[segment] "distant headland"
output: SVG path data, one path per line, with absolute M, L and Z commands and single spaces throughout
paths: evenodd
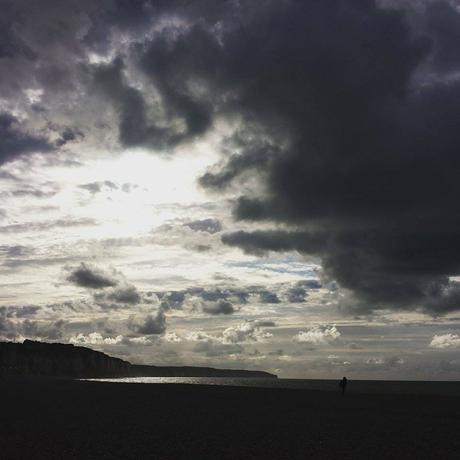
M 26 340 L 22 343 L 6 342 L 0 342 L 0 376 L 66 377 L 73 378 L 109 378 L 132 377 L 235 377 L 262 378 L 277 378 L 277 376 L 268 372 L 231 369 L 217 369 L 208 367 L 136 365 L 131 363 L 85 347 L 75 346 L 71 344 L 49 343 Z

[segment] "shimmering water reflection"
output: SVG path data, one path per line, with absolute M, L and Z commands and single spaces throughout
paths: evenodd
M 241 387 L 276 388 L 330 391 L 339 392 L 338 380 L 283 379 L 257 378 L 199 377 L 129 377 L 125 378 L 93 379 L 88 380 L 100 382 L 108 382 L 128 384 L 181 384 L 214 385 Z M 350 380 L 346 392 L 357 393 L 381 393 L 404 394 L 443 394 L 460 396 L 460 382 L 435 382 L 413 381 L 380 381 Z

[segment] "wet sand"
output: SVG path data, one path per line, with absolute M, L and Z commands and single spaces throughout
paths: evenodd
M 460 397 L 454 396 L 349 393 L 343 397 L 338 393 L 324 391 L 222 387 L 215 386 L 122 384 L 57 380 L 0 382 L 0 457 L 4 459 L 157 459 L 161 460 L 244 459 L 456 459 L 460 448 Z

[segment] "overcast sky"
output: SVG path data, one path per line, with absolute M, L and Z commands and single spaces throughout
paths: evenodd
M 0 0 L 0 339 L 21 341 L 27 338 L 88 346 L 136 363 L 210 366 L 268 370 L 282 377 L 325 378 L 460 379 L 460 6 L 457 1 L 285 0 Z

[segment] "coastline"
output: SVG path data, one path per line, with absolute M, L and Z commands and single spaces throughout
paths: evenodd
M 247 377 L 179 377 L 157 376 L 159 377 L 131 377 L 92 379 L 81 379 L 105 383 L 128 383 L 151 384 L 184 384 L 221 386 L 248 387 L 275 389 L 293 389 L 309 391 L 324 391 L 336 393 L 338 389 L 338 380 L 318 379 L 261 378 Z M 387 380 L 350 380 L 347 389 L 347 393 L 376 394 L 388 394 L 460 396 L 460 382 L 456 381 L 409 381 Z

